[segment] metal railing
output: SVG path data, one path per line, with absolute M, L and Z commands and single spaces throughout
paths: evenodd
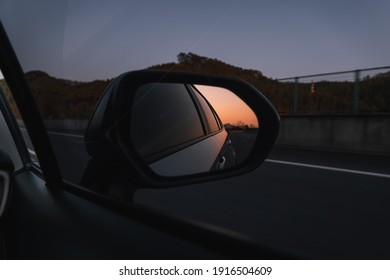
M 334 113 L 346 114 L 371 113 L 390 113 L 390 65 L 384 67 L 380 67 L 328 73 L 319 74 L 277 79 L 278 82 L 282 82 L 289 85 L 291 93 L 286 96 L 293 99 L 288 101 L 293 106 L 288 106 L 287 111 L 285 106 L 281 113 L 294 114 L 311 114 Z

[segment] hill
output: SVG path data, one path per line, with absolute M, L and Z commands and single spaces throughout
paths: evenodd
M 253 83 L 262 80 L 269 80 L 260 71 L 244 69 L 242 68 L 227 64 L 219 60 L 205 57 L 201 56 L 191 53 L 179 53 L 177 56 L 177 63 L 170 63 L 152 66 L 147 69 L 154 70 L 166 70 L 184 72 L 201 73 L 219 75 L 229 77 L 239 78 L 247 81 Z
M 149 67 L 148 69 L 157 70 L 163 70 L 184 72 L 212 74 L 217 75 L 242 79 L 252 84 L 264 94 L 276 107 L 281 112 L 288 112 L 292 110 L 292 106 L 286 96 L 292 92 L 292 86 L 286 83 L 280 83 L 275 80 L 265 77 L 260 71 L 256 70 L 245 69 L 228 64 L 217 59 L 213 59 L 191 53 L 179 53 L 177 56 L 177 63 L 168 63 Z
M 294 91 L 298 91 L 298 113 L 307 114 L 352 113 L 354 82 L 338 82 L 322 81 L 314 83 L 300 83 L 296 85 L 292 82 L 281 82 L 265 77 L 260 71 L 245 69 L 228 64 L 216 59 L 209 58 L 190 53 L 179 53 L 176 62 L 152 66 L 147 69 L 211 74 L 242 79 L 252 84 L 270 100 L 280 114 L 292 114 L 294 107 Z M 111 80 L 97 80 L 89 82 L 70 81 L 53 77 L 42 71 L 32 71 L 25 74 L 43 118 L 89 118 L 102 93 Z M 360 109 L 362 113 L 390 113 L 390 72 L 364 78 L 360 83 Z M 0 86 L 10 101 L 11 107 L 16 110 L 16 106 L 3 79 Z
M 79 82 L 55 78 L 42 71 L 33 71 L 26 73 L 26 79 L 31 89 L 41 113 L 44 118 L 89 118 L 104 89 L 108 86 L 110 80 L 97 80 L 90 82 Z
M 310 82 L 300 83 L 295 87 L 293 81 L 289 82 L 281 82 L 265 77 L 260 71 L 244 69 L 230 65 L 216 59 L 212 59 L 191 53 L 180 53 L 177 57 L 177 63 L 170 63 L 149 67 L 149 69 L 203 73 L 212 74 L 243 79 L 252 84 L 268 98 L 280 114 L 291 114 L 294 110 L 294 91 L 298 91 L 298 113 L 303 114 L 342 114 L 351 113 L 353 108 L 354 82 L 345 81 L 341 82 L 319 81 L 314 84 Z M 360 112 L 365 113 L 390 113 L 390 72 L 363 79 L 360 83 Z

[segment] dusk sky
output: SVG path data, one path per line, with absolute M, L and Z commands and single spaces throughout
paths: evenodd
M 239 120 L 240 121 L 247 125 L 252 125 L 257 128 L 259 124 L 257 118 L 253 111 L 248 107 L 248 105 L 239 98 L 232 92 L 224 88 L 208 86 L 196 85 L 194 86 L 198 89 L 211 105 L 218 115 L 223 124 L 229 123 L 235 126 Z
M 297 0 L 247 1 L 243 0 L 201 1 L 168 0 L 164 1 L 120 1 L 38 0 L 34 1 L 0 0 L 0 17 L 8 32 L 25 71 L 42 70 L 54 76 L 74 80 L 87 80 L 112 78 L 126 71 L 141 69 L 152 65 L 176 61 L 177 53 L 190 52 L 217 59 L 239 67 L 259 70 L 268 77 L 279 78 L 390 65 L 390 0 L 333 0 L 321 1 Z

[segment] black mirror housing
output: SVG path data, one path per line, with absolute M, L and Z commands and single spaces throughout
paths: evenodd
M 133 175 L 140 187 L 170 187 L 236 176 L 250 171 L 258 167 L 267 157 L 277 137 L 280 118 L 272 104 L 253 86 L 242 80 L 201 74 L 143 70 L 125 73 L 113 80 L 103 94 L 91 118 L 85 134 L 85 139 L 88 152 L 92 158 L 107 162 L 114 162 Z M 229 169 L 195 174 L 182 175 L 170 177 L 156 174 L 148 165 L 132 143 L 131 132 L 130 127 L 132 117 L 131 113 L 135 94 L 140 87 L 151 83 L 166 84 L 201 85 L 223 88 L 232 92 L 250 108 L 256 116 L 258 121 L 258 131 L 257 136 L 254 140 L 253 147 L 250 153 L 242 163 Z

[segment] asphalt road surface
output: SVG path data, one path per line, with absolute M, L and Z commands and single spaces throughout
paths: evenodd
M 257 133 L 246 132 L 240 131 L 231 131 L 230 134 L 230 138 L 232 142 L 232 144 L 236 152 L 237 160 L 238 163 L 240 163 L 246 159 L 249 155 L 250 152 L 252 148 L 257 135 Z
M 210 223 L 247 234 L 262 244 L 290 251 L 306 258 L 335 259 L 390 259 L 390 157 L 310 151 L 274 148 L 266 162 L 262 166 L 248 174 L 223 180 L 163 190 L 138 190 L 134 202 L 155 208 L 179 216 Z M 82 136 L 59 133 L 50 133 L 58 159 L 62 164 L 62 170 L 66 179 L 76 181 L 81 178 L 83 169 L 88 162 Z

